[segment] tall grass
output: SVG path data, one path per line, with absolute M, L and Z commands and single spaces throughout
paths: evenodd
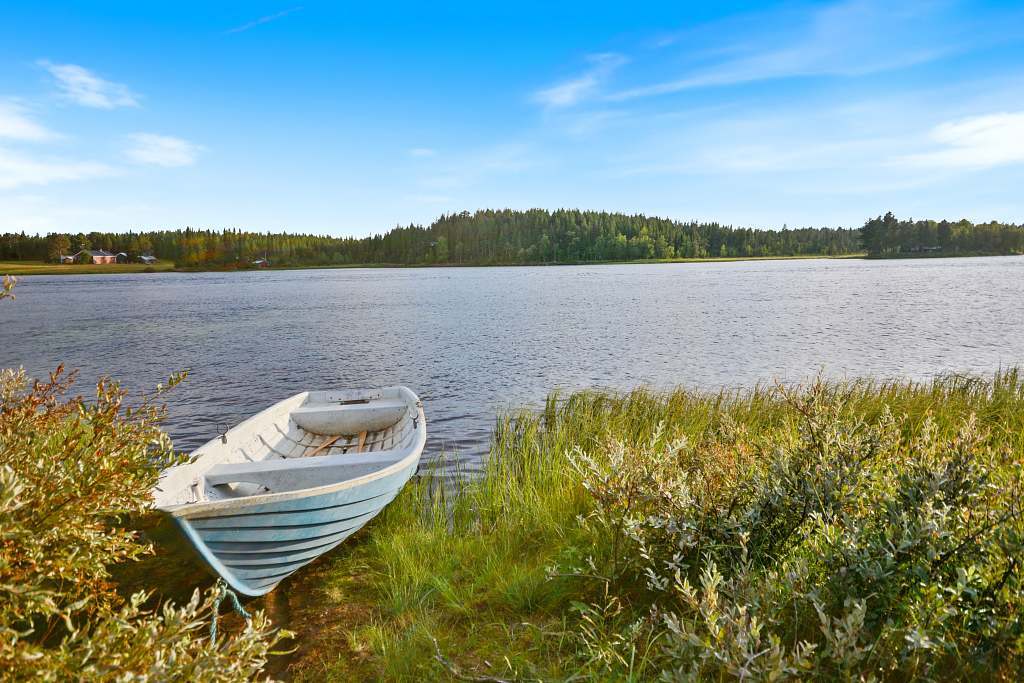
M 393 680 L 460 677 L 561 680 L 860 678 L 1015 679 L 1020 673 L 1024 643 L 1020 566 L 1024 449 L 1024 381 L 1013 369 L 986 379 L 950 375 L 930 382 L 819 382 L 797 389 L 762 386 L 745 391 L 551 395 L 542 411 L 511 413 L 498 419 L 485 474 L 454 495 L 424 481 L 407 489 L 368 530 L 361 543 L 327 567 L 323 595 L 327 602 L 357 601 L 364 606 L 357 618 L 327 626 L 345 631 L 348 650 L 303 670 L 313 678 L 364 675 Z

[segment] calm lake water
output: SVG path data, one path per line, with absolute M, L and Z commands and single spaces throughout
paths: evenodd
M 480 462 L 497 412 L 506 407 L 539 404 L 551 389 L 699 386 L 747 386 L 759 381 L 807 379 L 819 371 L 831 376 L 927 377 L 949 371 L 985 373 L 1024 362 L 1024 257 L 884 261 L 818 260 L 570 267 L 351 269 L 222 273 L 25 277 L 18 285 L 16 303 L 0 302 L 0 366 L 21 366 L 40 377 L 60 363 L 79 368 L 85 382 L 107 373 L 135 392 L 152 388 L 175 370 L 190 368 L 191 377 L 170 396 L 170 432 L 179 448 L 191 449 L 263 407 L 304 389 L 406 384 L 423 397 L 428 420 L 428 454 L 455 453 L 470 470 Z

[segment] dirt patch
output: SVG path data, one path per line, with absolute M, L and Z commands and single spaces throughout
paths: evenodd
M 372 599 L 369 587 L 363 579 L 365 572 L 357 572 L 359 566 L 349 554 L 358 551 L 358 539 L 351 539 L 329 555 L 322 557 L 290 577 L 273 592 L 250 603 L 253 608 L 265 610 L 274 623 L 295 633 L 295 638 L 282 645 L 291 652 L 271 659 L 267 672 L 272 676 L 286 680 L 322 680 L 325 669 L 329 667 L 336 678 L 372 680 L 376 678 L 370 651 L 359 646 L 351 635 L 355 630 L 379 621 L 379 609 Z

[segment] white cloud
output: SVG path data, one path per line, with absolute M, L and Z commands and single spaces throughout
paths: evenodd
M 534 100 L 547 106 L 556 107 L 571 106 L 593 91 L 597 85 L 599 79 L 592 73 L 587 73 L 580 77 L 537 92 L 534 96 Z
M 606 130 L 611 127 L 628 123 L 632 112 L 616 110 L 580 111 L 573 110 L 563 117 L 552 120 L 571 137 L 586 137 Z
M 84 199 L 73 199 L 57 189 L 45 193 L 31 194 L 6 194 L 0 208 L 0 232 L 25 230 L 30 233 L 43 234 L 50 232 L 74 230 L 83 232 L 93 228 L 102 230 L 135 227 L 141 224 L 157 225 L 168 218 L 168 207 L 155 207 L 119 193 L 117 199 L 90 196 Z
M 942 148 L 918 154 L 901 157 L 896 161 L 912 165 L 943 168 L 981 169 L 1015 163 L 1024 163 L 1024 110 L 976 116 L 943 123 L 933 128 L 929 136 L 931 140 Z
M 550 108 L 559 108 L 571 106 L 593 95 L 604 81 L 618 68 L 627 62 L 626 58 L 621 55 L 613 53 L 602 53 L 589 56 L 587 60 L 594 66 L 578 77 L 535 92 L 532 97 L 534 101 Z
M 0 148 L 0 189 L 10 189 L 30 185 L 46 185 L 50 183 L 60 181 L 83 180 L 111 175 L 115 171 L 110 166 L 98 162 L 57 159 L 39 159 L 19 154 Z
M 63 96 L 70 101 L 82 106 L 103 109 L 113 109 L 119 107 L 131 107 L 138 106 L 138 97 L 125 85 L 105 80 L 84 67 L 73 64 L 53 64 L 44 60 L 39 62 L 56 80 Z
M 431 157 L 436 156 L 437 152 L 433 148 L 420 147 L 409 149 L 410 156 L 421 158 Z
M 271 15 L 264 16 L 226 31 L 227 34 L 231 34 L 243 32 L 256 27 L 276 20 L 303 9 L 300 5 L 286 10 L 281 11 Z
M 0 138 L 34 142 L 43 142 L 59 138 L 59 136 L 27 116 L 25 108 L 14 102 L 6 102 L 0 101 Z
M 896 6 L 876 0 L 851 0 L 823 7 L 806 16 L 794 16 L 790 10 L 760 16 L 755 24 L 750 16 L 741 17 L 732 24 L 720 23 L 689 33 L 687 45 L 709 42 L 717 48 L 696 56 L 720 58 L 716 63 L 695 69 L 679 78 L 623 90 L 609 95 L 608 100 L 615 101 L 669 94 L 702 87 L 730 85 L 782 78 L 828 75 L 833 76 L 856 76 L 905 67 L 933 60 L 961 48 L 962 40 L 937 19 L 942 6 L 927 2 L 910 2 Z M 732 34 L 735 44 L 721 45 Z M 675 41 L 662 41 L 663 46 Z
M 202 147 L 180 138 L 149 133 L 137 133 L 128 136 L 132 144 L 125 152 L 126 157 L 137 163 L 170 167 L 186 166 L 194 163 L 198 155 L 202 151 Z
M 108 164 L 92 161 L 83 161 L 27 154 L 0 147 L 0 190 L 6 190 L 27 186 L 40 186 L 61 181 L 83 180 L 111 175 L 115 171 Z M 40 143 L 61 139 L 59 135 L 30 118 L 25 107 L 16 100 L 0 101 L 0 140 Z

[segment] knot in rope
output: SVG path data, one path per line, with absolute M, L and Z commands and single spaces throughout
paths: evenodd
M 211 642 L 215 642 L 217 638 L 218 621 L 221 603 L 225 597 L 230 598 L 234 609 L 240 615 L 248 622 L 251 620 L 250 614 L 243 608 L 237 595 L 233 590 L 231 590 L 223 579 L 218 579 L 215 587 L 216 593 L 213 603 L 212 611 L 213 611 L 210 629 L 210 638 Z

